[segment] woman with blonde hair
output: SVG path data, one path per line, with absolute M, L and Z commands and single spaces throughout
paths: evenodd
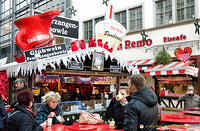
M 49 92 L 44 96 L 43 97 L 43 103 L 39 109 L 37 111 L 36 116 L 36 120 L 37 124 L 39 124 L 47 120 L 49 118 L 47 117 L 53 118 L 52 124 L 57 124 L 62 123 L 64 122 L 63 115 L 61 109 L 61 108 L 58 104 L 59 100 L 60 102 L 61 96 L 58 94 L 60 93 L 49 91 L 51 92 Z M 58 120 L 58 118 L 60 118 L 61 116 L 61 119 Z M 60 117 L 58 117 L 59 115 Z

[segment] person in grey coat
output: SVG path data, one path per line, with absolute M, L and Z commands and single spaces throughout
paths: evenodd
M 124 131 L 155 131 L 157 127 L 158 115 L 158 109 L 157 102 L 158 102 L 156 94 L 153 91 L 150 87 L 145 87 L 145 78 L 141 75 L 137 74 L 129 77 L 128 86 L 129 84 L 129 92 L 132 99 L 131 100 L 128 104 L 125 105 L 124 114 L 125 114 L 124 121 Z
M 194 93 L 194 87 L 192 85 L 188 85 L 187 90 L 187 92 L 181 96 L 180 96 L 178 100 L 180 101 L 184 101 L 184 109 L 190 108 L 193 107 L 200 107 L 200 96 L 195 94 Z

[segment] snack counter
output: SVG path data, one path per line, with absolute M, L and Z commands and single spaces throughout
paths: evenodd
M 194 85 L 195 88 L 196 84 L 195 80 L 191 77 L 182 75 L 182 76 L 175 75 L 173 76 L 159 76 L 157 77 L 158 93 L 157 91 L 159 98 L 160 102 L 162 107 L 169 108 L 183 108 L 183 102 L 179 102 L 178 99 L 179 97 L 185 93 L 186 93 L 188 84 L 189 85 Z

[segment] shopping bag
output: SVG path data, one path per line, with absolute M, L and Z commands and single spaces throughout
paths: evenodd
M 99 124 L 104 123 L 104 120 L 101 119 L 99 114 L 95 113 L 94 114 L 87 112 L 83 111 L 83 113 L 82 111 L 79 117 L 79 123 L 82 124 Z

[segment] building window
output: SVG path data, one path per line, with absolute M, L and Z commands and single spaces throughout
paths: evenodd
M 195 10 L 195 0 L 176 0 L 176 6 L 177 16 L 177 20 L 178 22 L 186 20 L 190 20 L 193 19 Z
M 93 29 L 92 20 L 84 22 L 84 38 L 85 40 L 89 40 L 90 36 L 91 38 L 93 34 Z
M 157 26 L 169 24 L 173 23 L 172 22 L 172 0 L 163 0 L 161 1 L 157 1 L 156 4 L 156 22 Z
M 127 29 L 127 22 L 126 11 L 121 12 L 115 14 L 115 19 L 120 23 Z
M 142 17 L 142 7 L 137 7 L 139 8 L 136 8 L 129 10 L 130 14 L 129 12 L 130 17 L 129 15 L 130 19 L 130 25 L 129 23 L 130 27 L 130 31 L 133 31 L 137 30 L 142 29 L 142 22 L 143 24 Z
M 104 17 L 99 17 L 101 18 L 96 18 L 95 21 L 95 25 L 99 22 L 104 20 Z

